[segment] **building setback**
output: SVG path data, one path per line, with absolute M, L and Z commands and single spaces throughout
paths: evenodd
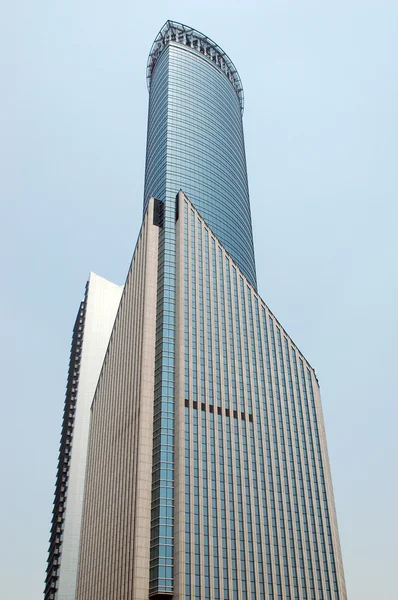
M 154 41 L 148 62 L 149 111 L 143 221 L 91 407 L 91 416 L 75 600 L 255 600 L 347 600 L 318 382 L 312 368 L 257 292 L 242 120 L 243 88 L 233 63 L 217 44 L 192 28 L 168 20 Z

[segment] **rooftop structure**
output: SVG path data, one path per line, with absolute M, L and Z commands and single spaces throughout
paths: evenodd
M 201 54 L 214 64 L 229 80 L 236 91 L 239 98 L 242 114 L 244 109 L 244 96 L 242 83 L 237 70 L 233 63 L 226 53 L 212 40 L 207 36 L 200 32 L 188 26 L 178 22 L 168 20 L 161 29 L 156 37 L 151 49 L 148 59 L 147 70 L 147 79 L 148 89 L 150 92 L 152 73 L 156 62 L 162 52 L 170 42 L 175 42 L 191 48 Z

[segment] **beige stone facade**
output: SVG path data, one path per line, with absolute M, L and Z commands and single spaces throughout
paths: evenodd
M 153 201 L 151 198 L 141 229 L 93 402 L 90 431 L 77 590 L 76 600 L 147 600 L 149 591 L 149 542 L 151 501 L 155 331 L 158 246 L 158 227 L 153 224 Z

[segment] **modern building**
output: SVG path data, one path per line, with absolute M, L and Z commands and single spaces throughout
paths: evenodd
M 149 107 L 144 199 L 144 210 L 150 195 L 165 201 L 166 219 L 168 221 L 168 206 L 173 212 L 177 190 L 183 189 L 203 217 L 216 234 L 252 284 L 256 287 L 256 276 L 242 117 L 244 105 L 242 84 L 235 66 L 223 50 L 207 37 L 187 26 L 168 21 L 157 35 L 149 55 L 147 70 L 147 78 L 149 93 Z
M 76 593 L 74 600 L 254 600 L 347 600 L 318 382 L 314 370 L 258 294 L 257 289 L 242 121 L 243 91 L 239 76 L 229 57 L 209 38 L 185 25 L 168 21 L 155 39 L 148 61 L 149 113 L 143 221 L 91 407 Z
M 91 272 L 85 290 L 84 298 L 80 305 L 73 332 L 68 378 L 63 419 L 54 504 L 44 596 L 46 600 L 74 600 L 75 596 L 85 475 L 90 413 L 90 408 L 122 293 L 123 286 L 118 286 Z

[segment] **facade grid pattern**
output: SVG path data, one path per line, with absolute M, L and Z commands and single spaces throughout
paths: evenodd
M 152 467 L 154 412 L 156 311 L 158 260 L 158 237 L 159 227 L 153 224 L 154 202 L 151 198 L 143 223 L 126 282 L 93 402 L 87 462 L 87 469 L 76 600 L 147 600 L 149 585 Z
M 163 201 L 172 197 L 174 202 L 176 191 L 182 188 L 233 257 L 252 284 L 256 286 L 255 264 L 243 128 L 239 100 L 231 83 L 214 65 L 193 49 L 175 42 L 169 42 L 157 60 L 152 75 L 149 108 L 146 167 L 144 198 L 144 210 L 149 197 L 154 196 Z
M 182 296 L 177 307 L 177 319 L 183 353 L 176 358 L 183 362 L 182 372 L 187 375 L 178 386 L 176 402 L 184 405 L 184 417 L 180 425 L 185 433 L 176 440 L 176 470 L 183 470 L 184 493 L 177 496 L 184 503 L 175 505 L 176 528 L 184 531 L 184 544 L 176 543 L 175 561 L 185 599 L 222 600 L 227 597 L 233 600 L 346 600 L 337 527 L 331 525 L 329 513 L 335 513 L 325 441 L 320 439 L 319 430 L 323 427 L 318 383 L 313 370 L 188 199 L 180 192 L 177 227 L 177 259 Z

